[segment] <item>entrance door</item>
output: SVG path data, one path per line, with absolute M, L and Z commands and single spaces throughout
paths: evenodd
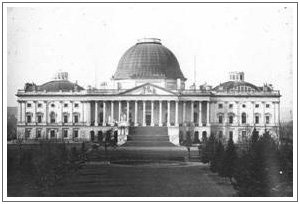
M 90 133 L 90 137 L 91 141 L 94 141 L 95 137 L 95 135 L 94 131 L 91 131 Z
M 151 116 L 152 115 L 148 114 L 146 116 L 146 125 L 149 126 L 151 125 Z

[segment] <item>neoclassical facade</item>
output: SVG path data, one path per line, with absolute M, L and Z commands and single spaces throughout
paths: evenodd
M 121 137 L 128 135 L 128 127 L 135 127 L 154 126 L 167 128 L 170 141 L 179 145 L 179 132 L 187 126 L 192 126 L 197 138 L 207 137 L 212 133 L 220 138 L 227 138 L 231 135 L 236 142 L 250 135 L 254 127 L 259 131 L 269 130 L 274 137 L 278 137 L 278 130 L 280 118 L 280 93 L 267 84 L 259 87 L 245 81 L 244 72 L 230 72 L 228 81 L 213 87 L 206 85 L 185 88 L 186 79 L 181 71 L 179 64 L 174 54 L 157 39 L 142 39 L 127 50 L 120 60 L 110 87 L 104 82 L 100 88 L 89 87 L 85 89 L 79 85 L 68 80 L 68 72 L 59 72 L 53 80 L 41 85 L 27 83 L 24 89 L 17 92 L 18 102 L 18 136 L 27 139 L 47 139 L 86 140 L 93 140 L 113 127 Z

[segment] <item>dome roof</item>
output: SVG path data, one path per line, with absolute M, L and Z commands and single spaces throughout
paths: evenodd
M 78 91 L 83 90 L 85 89 L 75 83 L 73 83 L 67 80 L 53 80 L 55 81 L 51 81 L 39 86 L 38 85 L 38 90 L 41 91 L 52 92 L 56 92 L 63 91 L 61 92 Z
M 228 91 L 239 90 L 241 86 L 246 87 L 254 91 L 260 91 L 260 88 L 250 83 L 243 81 L 229 81 L 222 83 L 214 88 L 212 89 L 215 91 Z
M 152 39 L 143 39 L 127 50 L 120 60 L 116 71 L 113 78 L 116 80 L 123 79 L 175 79 L 179 78 L 185 80 L 183 73 L 181 72 L 179 64 L 175 56 L 169 49 L 162 45 L 159 39 L 150 38 Z

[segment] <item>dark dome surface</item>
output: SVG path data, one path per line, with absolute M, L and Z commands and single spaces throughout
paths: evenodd
M 75 83 L 73 83 L 67 80 L 54 80 L 56 81 L 51 81 L 39 86 L 38 89 L 40 91 L 55 92 L 59 92 L 60 90 L 64 92 L 74 91 L 78 91 L 83 90 L 85 89 Z
M 124 55 L 120 59 L 117 69 L 114 75 L 114 79 L 118 80 L 119 79 L 175 79 L 179 78 L 185 80 L 183 73 L 181 72 L 179 64 L 174 54 L 167 48 L 161 44 L 159 39 L 145 39 L 139 42 L 126 51 Z

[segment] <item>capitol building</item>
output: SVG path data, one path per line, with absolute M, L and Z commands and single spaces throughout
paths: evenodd
M 279 137 L 280 105 L 280 93 L 269 84 L 258 86 L 246 81 L 245 72 L 230 72 L 228 76 L 224 77 L 224 82 L 214 87 L 205 84 L 198 86 L 186 87 L 186 79 L 182 72 L 175 55 L 169 49 L 165 47 L 159 39 L 148 38 L 140 40 L 125 52 L 121 58 L 109 86 L 104 84 L 101 88 L 89 87 L 85 89 L 80 84 L 69 81 L 67 72 L 58 72 L 53 80 L 40 85 L 32 83 L 26 83 L 24 89 L 17 90 L 18 110 L 18 121 L 17 125 L 18 137 L 28 140 L 35 139 L 62 139 L 72 141 L 95 141 L 109 130 L 115 131 L 118 135 L 118 144 L 121 145 L 130 141 L 131 131 L 164 131 L 168 138 L 169 142 L 179 146 L 181 132 L 192 127 L 193 131 L 192 140 L 196 143 L 213 134 L 217 137 L 226 139 L 232 137 L 237 142 L 246 138 L 251 134 L 254 128 L 261 133 L 267 129 L 273 137 Z

